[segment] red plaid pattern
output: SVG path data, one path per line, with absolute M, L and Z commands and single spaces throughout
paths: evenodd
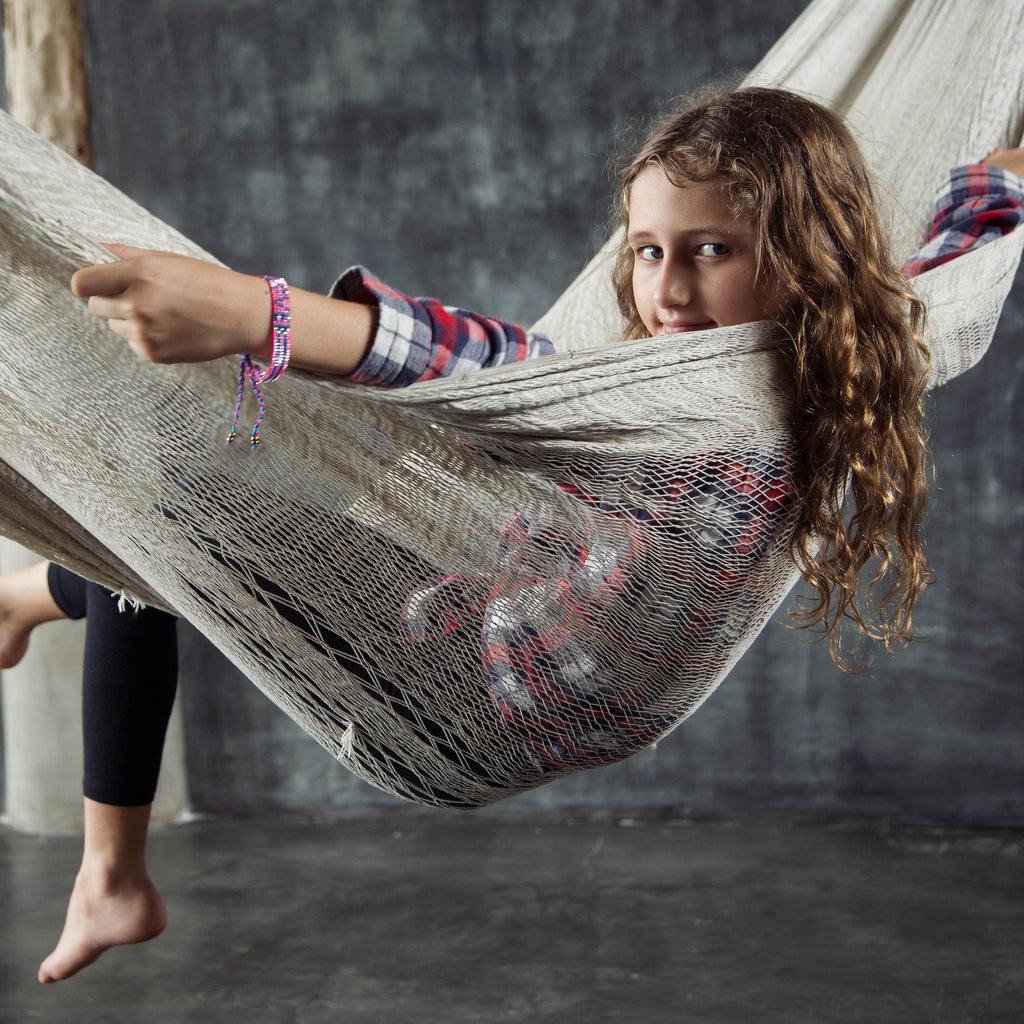
M 658 701 L 680 664 L 713 678 L 725 664 L 750 615 L 736 616 L 736 597 L 779 528 L 792 489 L 790 467 L 784 452 L 748 452 L 687 459 L 674 474 L 660 474 L 634 490 L 637 502 L 608 499 L 577 486 L 556 485 L 593 511 L 575 531 L 535 510 L 522 511 L 503 527 L 498 539 L 499 575 L 496 582 L 452 575 L 426 584 L 408 598 L 401 625 L 409 642 L 432 641 L 466 625 L 479 630 L 482 669 L 494 702 L 508 724 L 520 733 L 543 769 L 558 772 L 611 763 L 647 747 L 676 723 L 677 712 L 658 713 Z M 663 561 L 668 550 L 679 569 L 667 581 Z
M 371 349 L 350 380 L 361 383 L 398 387 L 439 377 L 453 377 L 487 368 L 552 354 L 555 349 L 547 337 L 528 333 L 519 326 L 444 305 L 432 298 L 410 298 L 390 288 L 360 266 L 346 272 L 332 288 L 331 296 L 378 307 L 378 327 Z
M 932 223 L 925 245 L 902 268 L 904 276 L 913 277 L 943 264 L 977 247 L 1009 233 L 1024 222 L 1024 181 L 1012 172 L 997 166 L 982 164 L 974 164 L 953 168 L 947 181 L 937 192 Z

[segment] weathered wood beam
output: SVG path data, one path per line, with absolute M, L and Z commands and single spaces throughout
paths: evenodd
M 90 118 L 83 24 L 80 0 L 3 0 L 6 82 L 10 114 L 85 164 L 91 166 Z

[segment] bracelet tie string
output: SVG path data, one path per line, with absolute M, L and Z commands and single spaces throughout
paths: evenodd
M 251 388 L 259 409 L 251 436 L 251 449 L 257 448 L 260 440 L 259 433 L 266 409 L 261 386 L 279 378 L 286 370 L 289 362 L 291 349 L 291 316 L 290 293 L 285 279 L 263 275 L 262 279 L 267 282 L 270 289 L 272 308 L 271 320 L 272 354 L 269 367 L 261 372 L 248 354 L 241 356 L 239 367 L 236 401 L 230 431 L 225 443 L 231 444 L 235 439 L 247 382 Z

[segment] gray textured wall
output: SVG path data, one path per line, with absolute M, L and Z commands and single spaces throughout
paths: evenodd
M 245 271 L 282 273 L 299 286 L 324 290 L 345 265 L 363 261 L 397 286 L 526 323 L 537 317 L 567 284 L 600 239 L 610 191 L 605 155 L 627 123 L 656 110 L 663 98 L 700 80 L 749 69 L 804 5 L 803 0 L 764 4 L 747 0 L 650 0 L 642 6 L 621 0 L 494 0 L 291 0 L 285 5 L 256 0 L 91 0 L 86 9 L 97 167 L 101 173 L 229 263 Z M 918 626 L 930 639 L 893 658 L 883 654 L 869 675 L 845 678 L 780 615 L 704 709 L 658 747 L 616 767 L 580 775 L 486 812 L 721 816 L 778 813 L 1019 824 L 1024 821 L 1024 695 L 1021 649 L 1021 457 L 1017 449 L 1024 288 L 1019 285 L 984 365 L 935 396 L 934 411 L 937 488 L 926 538 L 937 581 L 923 602 Z M 187 629 L 183 680 L 194 805 L 206 811 L 325 810 L 393 804 L 348 775 Z

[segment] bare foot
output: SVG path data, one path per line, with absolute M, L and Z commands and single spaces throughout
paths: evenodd
M 97 959 L 100 955 L 113 946 L 145 942 L 158 936 L 166 927 L 167 915 L 162 899 L 148 876 L 117 882 L 107 877 L 97 877 L 83 870 L 78 876 L 70 899 L 64 930 L 55 949 L 41 964 L 38 976 L 40 982 L 45 984 L 68 978 Z
M 50 593 L 47 579 L 48 563 L 41 562 L 24 569 L 0 577 L 0 670 L 12 668 L 20 662 L 27 650 L 31 631 L 36 625 L 64 617 L 63 613 L 55 603 Z
M 27 650 L 32 627 L 23 621 L 20 615 L 20 604 L 17 599 L 17 586 L 13 576 L 0 577 L 0 670 L 12 668 L 20 662 Z

